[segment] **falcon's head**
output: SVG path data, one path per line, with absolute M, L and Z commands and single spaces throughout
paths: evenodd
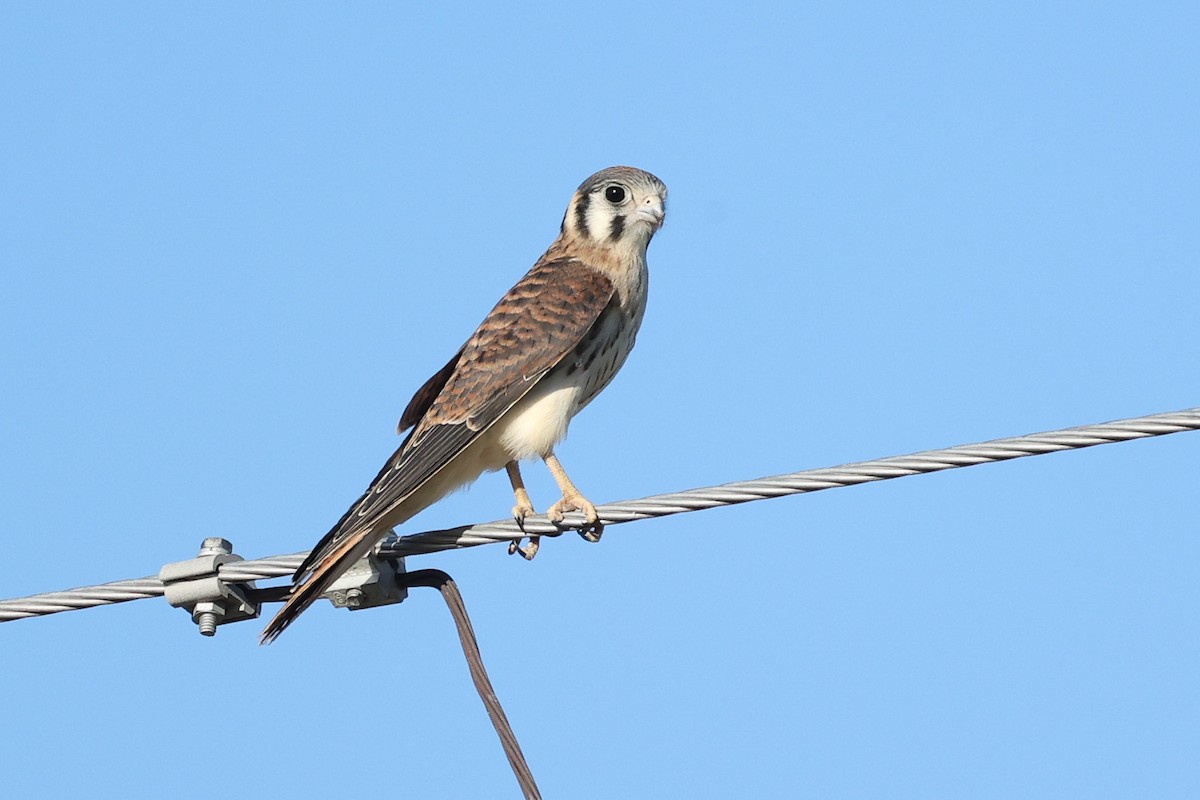
M 597 172 L 582 183 L 573 196 L 564 217 L 561 229 L 563 235 L 596 245 L 644 250 L 653 235 L 664 223 L 667 187 L 654 175 L 633 167 L 615 166 Z

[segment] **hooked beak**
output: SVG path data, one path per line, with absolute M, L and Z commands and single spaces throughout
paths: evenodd
M 636 215 L 639 219 L 648 222 L 655 231 L 661 227 L 665 218 L 665 210 L 663 198 L 655 196 L 647 198 L 643 204 L 637 209 Z

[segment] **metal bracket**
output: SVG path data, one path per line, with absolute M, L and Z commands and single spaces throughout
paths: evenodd
M 186 608 L 202 635 L 214 636 L 217 625 L 255 618 L 259 615 L 260 605 L 249 600 L 243 588 L 256 589 L 253 581 L 242 584 L 231 584 L 224 581 L 217 575 L 221 564 L 245 560 L 232 552 L 232 543 L 220 537 L 210 537 L 203 541 L 198 557 L 184 561 L 164 565 L 158 575 L 164 586 L 164 593 L 171 606 Z
M 358 610 L 402 602 L 407 596 L 407 589 L 397 578 L 406 572 L 404 558 L 389 560 L 381 559 L 377 553 L 378 547 L 387 545 L 399 537 L 390 533 L 373 552 L 357 562 L 338 578 L 323 595 L 336 607 Z

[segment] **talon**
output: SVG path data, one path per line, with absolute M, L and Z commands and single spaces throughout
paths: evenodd
M 527 548 L 521 548 L 519 540 L 511 541 L 508 547 L 508 553 L 511 555 L 519 553 L 525 560 L 530 561 L 534 558 L 539 548 L 540 542 L 540 536 L 531 536 L 529 540 L 529 544 Z
M 602 527 L 602 523 L 599 523 L 598 513 L 594 505 L 581 495 L 577 493 L 567 493 L 547 511 L 547 517 L 553 522 L 557 524 L 563 521 L 565 513 L 571 511 L 579 511 L 584 515 L 587 523 L 587 529 Z
M 512 517 L 520 529 L 524 532 L 524 524 L 525 520 L 528 516 L 536 514 L 536 511 L 528 501 L 518 502 L 512 509 Z
M 578 531 L 578 532 L 583 539 L 591 543 L 598 543 L 601 539 L 603 532 L 604 524 L 597 519 L 587 527 Z
M 543 455 L 543 459 L 562 492 L 562 497 L 545 513 L 549 520 L 561 529 L 565 513 L 571 511 L 581 511 L 585 518 L 585 524 L 576 531 L 586 540 L 594 543 L 600 540 L 603 528 L 596 507 L 582 495 L 570 480 L 558 459 L 552 451 Z
M 540 544 L 540 537 L 535 537 L 530 538 L 528 547 L 524 550 L 518 549 L 520 553 L 525 560 L 530 561 L 534 558 L 538 551 Z

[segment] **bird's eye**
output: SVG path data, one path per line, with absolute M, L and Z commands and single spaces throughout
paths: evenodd
M 616 185 L 607 187 L 605 191 L 605 196 L 608 201 L 614 204 L 618 204 L 624 201 L 626 197 L 626 191 L 623 187 Z

